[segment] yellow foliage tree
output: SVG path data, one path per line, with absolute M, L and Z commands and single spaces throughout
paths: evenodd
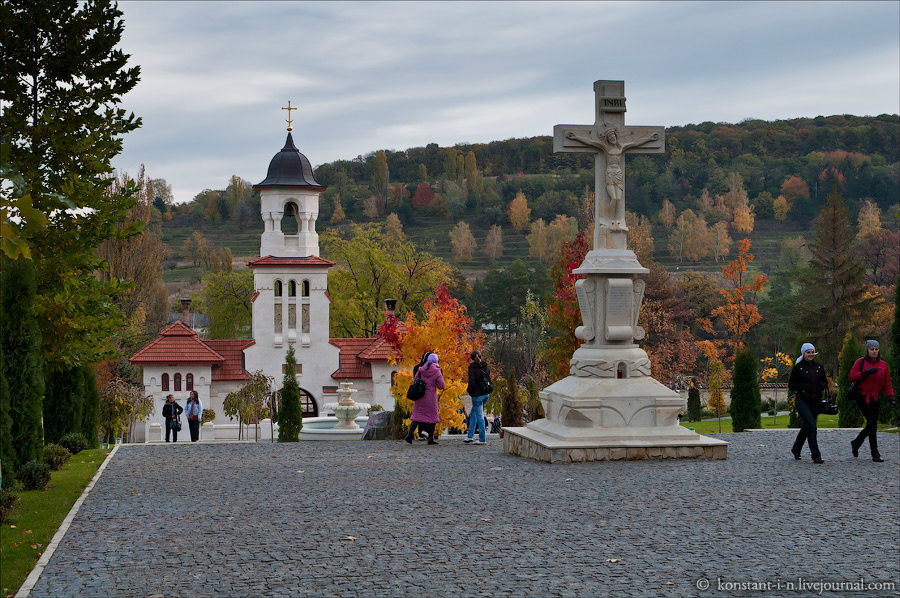
M 665 227 L 670 229 L 675 224 L 676 214 L 675 206 L 670 201 L 665 199 L 659 214 L 659 220 Z
M 460 397 L 466 392 L 469 355 L 473 350 L 482 351 L 484 340 L 480 332 L 473 332 L 472 320 L 463 306 L 447 292 L 446 288 L 442 286 L 435 293 L 434 299 L 426 303 L 424 319 L 420 322 L 411 311 L 405 321 L 405 332 L 401 333 L 397 344 L 399 356 L 392 361 L 397 370 L 391 389 L 395 400 L 409 413 L 413 408 L 413 402 L 406 398 L 406 393 L 412 381 L 412 370 L 426 350 L 437 354 L 445 382 L 445 389 L 439 392 L 438 402 L 440 422 L 436 427 L 437 434 L 449 428 L 462 426 L 463 416 L 459 411 L 461 406 Z
M 783 221 L 787 218 L 788 213 L 791 207 L 791 203 L 786 199 L 784 195 L 779 195 L 773 202 L 773 206 L 774 216 L 776 220 Z
M 738 232 L 744 234 L 750 234 L 754 227 L 755 216 L 752 208 L 747 201 L 745 191 L 744 199 L 734 206 L 733 211 L 733 216 L 732 227 Z
M 396 213 L 390 213 L 386 219 L 385 224 L 385 233 L 387 237 L 396 242 L 404 240 L 405 236 L 402 225 L 398 216 Z
M 857 235 L 857 239 L 861 239 L 868 234 L 881 228 L 881 211 L 879 207 L 870 200 L 865 200 L 860 210 L 858 216 L 858 220 L 859 230 Z
M 528 230 L 530 222 L 530 208 L 528 207 L 527 200 L 523 192 L 519 191 L 510 203 L 507 213 L 509 219 L 515 230 L 519 232 L 523 232 Z
M 638 215 L 631 212 L 626 212 L 627 240 L 627 245 L 635 254 L 640 264 L 648 265 L 653 259 L 654 239 L 652 235 L 652 228 L 648 218 L 642 215 Z
M 463 261 L 471 259 L 477 247 L 475 239 L 468 224 L 464 221 L 460 221 L 455 228 L 450 231 L 449 236 L 455 261 Z
M 494 225 L 490 229 L 486 237 L 483 247 L 483 251 L 488 258 L 493 261 L 499 258 L 503 253 L 502 228 L 498 225 Z
M 531 224 L 530 232 L 527 236 L 527 240 L 529 245 L 529 256 L 545 260 L 548 250 L 548 233 L 546 225 L 543 219 L 539 219 Z
M 728 255 L 730 251 L 733 242 L 728 233 L 728 225 L 724 222 L 719 222 L 712 227 L 712 248 L 716 262 Z
M 330 221 L 331 224 L 337 224 L 343 221 L 346 217 L 339 197 L 336 197 L 334 201 L 335 206 Z

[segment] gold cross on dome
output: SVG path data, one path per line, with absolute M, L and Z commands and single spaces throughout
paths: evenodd
M 293 110 L 298 110 L 298 107 L 291 107 L 291 101 L 289 100 L 287 107 L 283 107 L 280 109 L 288 111 L 288 118 L 286 121 L 288 124 L 287 131 L 292 131 L 291 123 L 292 125 L 291 112 Z

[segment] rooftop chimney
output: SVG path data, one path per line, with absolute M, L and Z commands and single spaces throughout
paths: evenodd
M 191 298 L 181 298 L 182 312 L 182 323 L 189 327 L 190 327 L 189 314 L 190 310 Z
M 386 314 L 393 315 L 396 307 L 397 299 L 385 299 Z

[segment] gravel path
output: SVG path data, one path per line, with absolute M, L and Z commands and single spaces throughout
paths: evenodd
M 502 455 L 496 435 L 483 447 L 462 444 L 461 437 L 443 439 L 438 446 L 387 441 L 123 446 L 96 484 L 31 595 L 36 596 L 499 596 L 760 595 L 758 584 L 771 583 L 769 595 L 818 593 L 816 585 L 791 593 L 786 584 L 893 582 L 894 586 L 857 594 L 900 597 L 900 435 L 879 434 L 884 463 L 872 463 L 864 449 L 857 461 L 848 451 L 853 432 L 822 430 L 819 435 L 825 465 L 793 460 L 789 450 L 794 434 L 780 431 L 721 435 L 731 443 L 727 460 L 614 462 L 554 465 Z

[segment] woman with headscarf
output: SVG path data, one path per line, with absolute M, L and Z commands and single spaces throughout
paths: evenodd
M 440 422 L 438 403 L 437 390 L 445 388 L 445 382 L 441 370 L 438 364 L 438 356 L 432 353 L 428 355 L 426 364 L 417 370 L 415 376 L 424 381 L 426 388 L 424 396 L 415 402 L 411 416 L 411 426 L 405 439 L 407 443 L 412 443 L 416 427 L 428 433 L 428 445 L 437 444 L 434 437 L 436 424 Z
M 795 392 L 795 407 L 802 421 L 801 426 L 791 451 L 796 460 L 800 460 L 804 441 L 808 441 L 810 451 L 813 462 L 819 464 L 823 463 L 817 442 L 817 428 L 816 421 L 818 413 L 818 407 L 828 383 L 825 371 L 822 365 L 815 361 L 815 347 L 810 343 L 804 343 L 801 348 L 801 355 L 797 360 L 790 373 L 788 385 L 789 390 Z
M 876 462 L 884 462 L 878 450 L 876 437 L 880 395 L 884 395 L 893 407 L 895 406 L 894 393 L 891 382 L 889 370 L 885 361 L 880 359 L 880 346 L 876 340 L 866 340 L 866 354 L 855 362 L 848 376 L 850 382 L 857 382 L 859 390 L 858 397 L 858 405 L 866 420 L 866 425 L 860 433 L 851 443 L 851 449 L 854 457 L 858 457 L 858 450 L 868 436 L 872 460 Z

